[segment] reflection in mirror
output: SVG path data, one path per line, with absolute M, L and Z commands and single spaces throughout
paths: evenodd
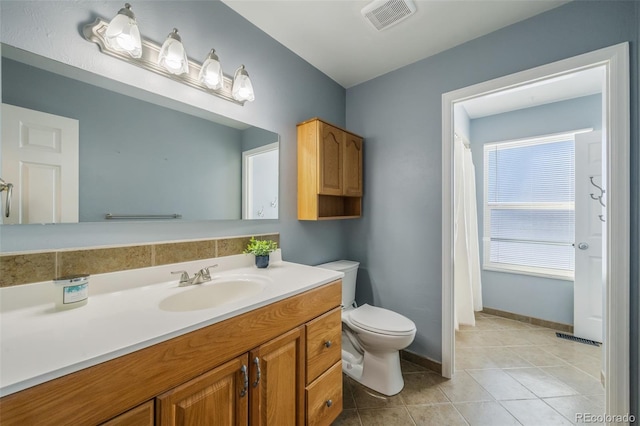
M 253 201 L 253 196 L 242 194 L 243 151 L 253 152 L 263 146 L 269 146 L 272 156 L 267 187 L 262 187 L 255 196 L 275 198 L 275 206 L 265 204 L 264 214 L 251 214 L 244 217 L 254 219 L 278 218 L 278 134 L 227 119 L 222 124 L 207 118 L 206 110 L 193 114 L 176 110 L 189 108 L 160 106 L 60 75 L 16 60 L 14 56 L 2 58 L 2 177 L 14 184 L 12 217 L 2 223 L 105 222 L 107 214 L 120 215 L 131 220 L 130 215 L 185 220 L 225 220 L 242 219 L 242 200 L 263 205 L 262 199 Z M 26 146 L 33 153 L 17 153 Z M 8 109 L 18 111 L 10 114 L 3 113 Z M 70 134 L 71 143 L 64 140 Z

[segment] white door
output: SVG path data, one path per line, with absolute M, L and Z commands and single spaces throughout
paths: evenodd
M 10 224 L 78 222 L 79 168 L 79 121 L 6 104 L 2 104 L 1 176 L 6 182 L 14 184 L 11 213 L 8 218 L 4 217 L 3 223 Z
M 604 277 L 602 267 L 603 249 L 602 238 L 605 218 L 603 204 L 607 205 L 605 194 L 598 187 L 605 189 L 602 171 L 602 136 L 600 131 L 579 134 L 575 136 L 575 269 L 574 296 L 574 335 L 586 339 L 602 342 L 603 324 Z

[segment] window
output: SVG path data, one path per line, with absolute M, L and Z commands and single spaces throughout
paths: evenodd
M 573 279 L 574 263 L 574 250 L 572 246 L 574 235 L 574 194 L 575 190 L 574 167 L 574 133 L 511 142 L 493 143 L 484 145 L 484 254 L 483 269 L 568 279 Z

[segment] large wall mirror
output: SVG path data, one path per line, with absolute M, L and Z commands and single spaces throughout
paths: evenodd
M 123 88 L 113 91 L 103 87 L 118 85 L 111 80 L 102 85 L 93 78 L 76 78 L 84 72 L 74 67 L 71 73 L 64 72 L 65 65 L 2 44 L 2 165 L 0 177 L 14 184 L 10 218 L 5 217 L 6 192 L 2 192 L 3 223 L 97 222 L 102 221 L 157 219 L 180 220 L 213 220 L 274 219 L 278 217 L 278 180 L 279 136 L 275 133 L 222 117 L 176 102 L 154 95 L 130 97 Z

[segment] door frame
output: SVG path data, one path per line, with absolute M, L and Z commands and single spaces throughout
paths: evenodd
M 606 70 L 603 98 L 603 129 L 607 139 L 606 158 L 608 187 L 617 189 L 608 193 L 605 251 L 607 255 L 603 265 L 608 272 L 606 279 L 606 292 L 604 342 L 605 406 L 607 414 L 628 414 L 630 409 L 629 387 L 630 383 L 629 344 L 630 308 L 629 304 L 630 244 L 630 99 L 629 72 L 629 44 L 626 42 L 452 91 L 442 94 L 442 315 L 442 375 L 449 378 L 453 375 L 455 354 L 453 240 L 454 235 L 453 206 L 453 173 L 454 109 L 455 103 L 577 71 L 603 65 Z

